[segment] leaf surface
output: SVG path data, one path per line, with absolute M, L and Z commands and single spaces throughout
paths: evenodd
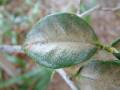
M 66 67 L 77 64 L 87 61 L 90 57 L 94 55 L 97 50 L 96 45 L 95 47 L 94 42 L 98 42 L 97 36 L 96 35 L 93 30 L 84 20 L 73 14 L 67 13 L 60 13 L 58 14 L 50 15 L 44 18 L 38 22 L 28 34 L 25 42 L 23 47 L 26 53 L 31 57 L 36 60 L 36 62 L 42 65 L 53 68 L 61 68 Z

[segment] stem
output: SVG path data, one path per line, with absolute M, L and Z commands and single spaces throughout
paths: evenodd
M 107 11 L 111 11 L 115 12 L 120 10 L 120 6 L 118 6 L 114 8 L 102 8 L 102 10 Z
M 58 69 L 56 70 L 58 73 L 65 81 L 71 89 L 72 90 L 78 90 L 74 84 L 69 78 L 65 71 L 62 69 Z
M 24 51 L 23 51 L 21 46 L 19 45 L 12 45 L 14 46 L 8 45 L 0 45 L 0 52 L 4 52 L 12 54 L 15 53 L 24 53 Z
M 119 53 L 119 52 L 116 48 L 109 46 L 98 43 L 94 44 L 101 49 L 108 51 L 106 52 L 115 53 Z
M 101 5 L 96 5 L 96 6 L 92 8 L 81 14 L 77 14 L 78 16 L 83 18 L 84 17 L 90 15 L 91 13 L 101 7 L 99 6 Z

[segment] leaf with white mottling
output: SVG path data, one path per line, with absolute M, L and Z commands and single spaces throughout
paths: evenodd
M 70 66 L 85 62 L 92 56 L 94 55 L 97 50 L 96 46 L 93 44 L 96 42 L 98 42 L 97 36 L 96 35 L 92 29 L 84 20 L 73 14 L 67 13 L 60 13 L 58 14 L 50 15 L 44 18 L 38 22 L 28 34 L 25 42 L 23 47 L 25 51 L 28 55 L 36 60 L 36 62 L 42 65 L 53 68 L 61 68 Z

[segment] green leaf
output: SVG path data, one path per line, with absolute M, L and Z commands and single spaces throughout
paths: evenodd
M 33 90 L 47 90 L 47 88 L 50 82 L 51 78 L 50 79 L 51 75 L 51 72 L 46 72 L 48 73 L 45 73 L 43 77 L 38 76 L 40 77 L 38 79 L 36 82 Z
M 96 0 L 84 0 L 80 2 L 80 13 L 83 13 L 91 8 L 94 8 L 92 7 L 96 6 Z
M 5 5 L 9 3 L 11 1 L 7 0 L 0 0 L 0 5 Z
M 96 6 L 96 0 L 84 0 L 80 2 L 80 12 L 81 14 L 87 11 L 95 6 Z M 92 21 L 91 15 L 89 15 L 84 17 L 83 17 L 85 21 L 89 23 L 90 25 L 91 23 L 91 19 Z
M 120 60 L 120 52 L 118 53 L 113 53 L 113 54 L 116 58 Z
M 85 89 L 88 85 L 90 89 L 93 90 L 120 90 L 120 62 L 116 61 L 112 60 L 114 61 L 94 61 L 90 63 L 81 70 L 80 75 L 79 84 L 81 89 L 79 90 L 87 90 Z
M 41 86 L 39 86 L 40 88 L 40 90 L 46 90 L 44 89 L 48 87 L 47 86 L 50 81 L 53 70 L 48 68 L 42 67 L 40 67 L 24 74 L 10 79 L 5 81 L 1 81 L 0 84 L 0 88 L 2 88 L 7 87 L 16 83 L 18 83 L 22 81 L 28 80 L 30 78 L 34 78 L 39 75 L 40 78 L 41 76 L 41 79 L 39 83 L 40 84 L 41 82 Z M 43 84 L 44 81 L 44 86 Z
M 70 66 L 85 62 L 88 60 L 96 53 L 97 49 L 95 45 L 93 44 L 96 42 L 98 42 L 98 39 L 92 28 L 82 19 L 77 16 L 73 14 L 67 13 L 60 13 L 56 14 L 47 16 L 38 22 L 28 34 L 25 42 L 23 47 L 26 53 L 31 57 L 36 60 L 36 62 L 47 67 L 54 68 L 61 68 Z
M 120 60 L 120 42 L 120 38 L 116 39 L 116 40 L 112 42 L 111 46 L 115 48 L 119 51 L 119 53 L 113 53 L 114 56 Z
M 11 31 L 12 30 L 12 26 L 11 22 L 8 22 L 7 19 L 6 19 L 1 15 L 3 14 L 0 14 L 1 18 L 0 16 L 0 30 L 4 31 L 2 32 L 4 33 L 8 35 L 9 35 L 9 32 L 11 34 L 10 30 Z
M 120 50 L 120 38 L 116 39 L 116 40 L 112 42 L 111 46 L 116 48 L 116 49 Z

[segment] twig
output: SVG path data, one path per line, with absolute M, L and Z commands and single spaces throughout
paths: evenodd
M 96 5 L 96 6 L 92 8 L 81 14 L 77 14 L 78 16 L 83 18 L 84 17 L 89 15 L 94 11 L 99 8 L 100 8 L 100 5 Z
M 72 90 L 78 90 L 76 86 L 74 84 L 69 78 L 65 71 L 63 70 L 65 69 L 58 69 L 56 70 L 58 73 L 65 81 L 71 89 Z
M 21 46 L 19 45 L 12 45 L 14 46 L 8 45 L 1 45 L 0 48 L 0 52 L 4 52 L 12 54 L 16 53 L 20 54 L 18 53 L 22 54 L 20 53 L 25 54 L 24 51 L 23 51 Z M 63 70 L 65 69 L 58 69 L 56 70 L 58 73 L 65 81 L 71 89 L 72 90 L 77 90 L 76 86 L 73 84 L 73 83 L 68 77 L 65 71 Z
M 120 10 L 120 6 L 118 6 L 114 8 L 101 8 L 102 10 L 107 11 L 114 11 L 112 12 L 116 11 L 119 11 Z
M 12 54 L 17 53 L 24 53 L 24 52 L 21 47 L 20 45 L 12 45 L 14 46 L 10 45 L 0 45 L 0 52 L 4 52 Z

